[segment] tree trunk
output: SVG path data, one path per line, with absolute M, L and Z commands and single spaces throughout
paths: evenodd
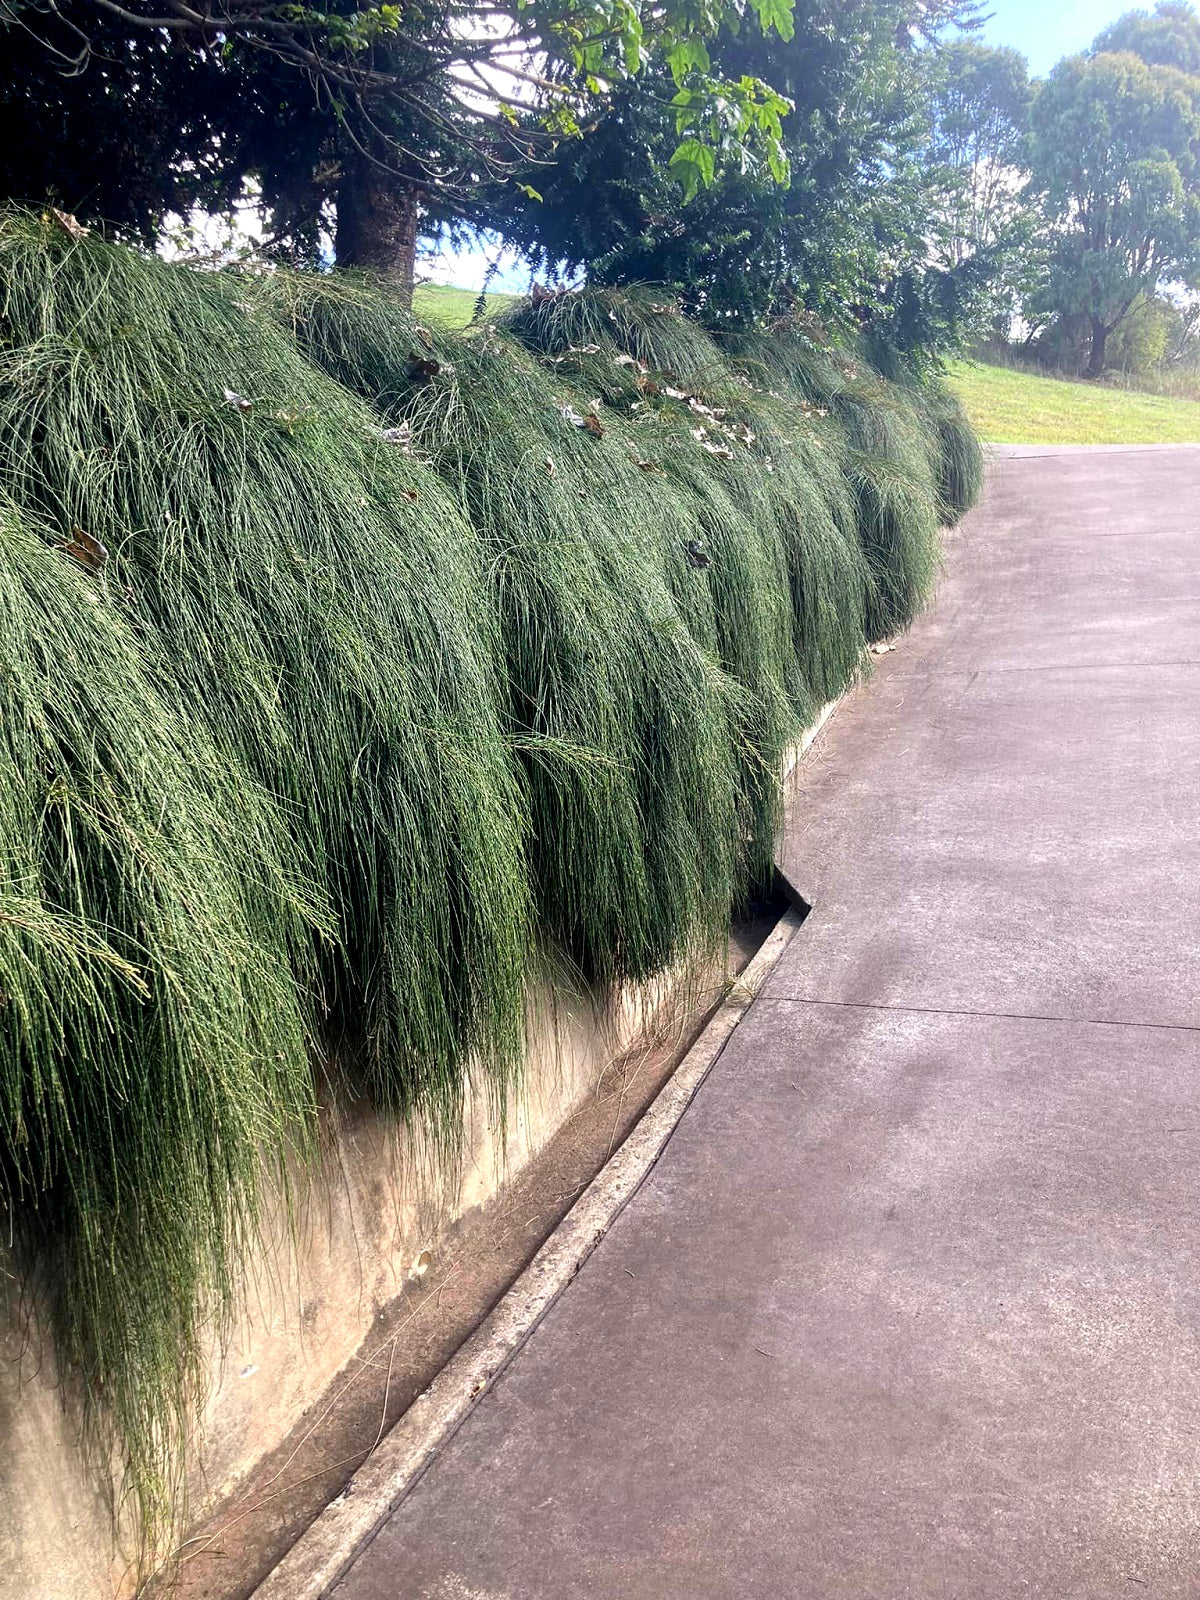
M 346 159 L 338 191 L 335 251 L 337 266 L 364 269 L 384 277 L 405 305 L 411 305 L 414 281 L 418 218 L 418 192 L 402 177 L 356 153 Z
M 1102 320 L 1096 317 L 1091 318 L 1091 350 L 1086 375 L 1089 379 L 1100 378 L 1105 369 L 1107 342 L 1110 330 Z

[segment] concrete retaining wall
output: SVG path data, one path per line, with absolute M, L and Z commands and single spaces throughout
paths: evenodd
M 212 1377 L 190 1464 L 192 1510 L 198 1518 L 227 1500 L 333 1382 L 369 1333 L 381 1309 L 396 1298 L 422 1249 L 431 1248 L 452 1221 L 485 1202 L 563 1126 L 614 1060 L 704 1003 L 724 979 L 721 972 L 667 978 L 644 990 L 626 993 L 602 1014 L 586 1002 L 543 991 L 531 1013 L 530 1052 L 522 1098 L 511 1111 L 502 1144 L 483 1095 L 471 1097 L 460 1169 L 430 1173 L 430 1163 L 376 1117 L 346 1115 L 327 1130 L 325 1162 L 291 1225 L 282 1215 L 269 1227 L 253 1262 L 232 1337 L 212 1354 Z M 39 1348 L 14 1306 L 7 1327 L 0 1331 L 0 1600 L 105 1600 L 132 1592 L 132 1572 L 111 1534 L 106 1497 L 80 1457 L 75 1423 L 62 1402 L 48 1351 Z

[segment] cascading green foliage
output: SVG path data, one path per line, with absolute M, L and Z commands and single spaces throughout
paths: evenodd
M 74 832 L 60 843 L 56 808 L 23 811 L 13 831 L 29 843 L 2 865 L 14 884 L 29 879 L 29 852 L 53 851 L 45 914 L 4 991 L 11 1010 L 44 1019 L 13 1063 L 15 1106 L 34 1096 L 64 1108 L 11 1129 L 12 1163 L 30 1145 L 9 1188 L 29 1259 L 45 1263 L 54 1328 L 90 1399 L 119 1424 L 145 1519 L 162 1509 L 152 1462 L 171 1460 L 170 1438 L 150 1425 L 177 1357 L 210 1282 L 229 1283 L 229 1220 L 245 1210 L 256 1141 L 278 1154 L 312 1114 L 310 1070 L 262 1117 L 256 1051 L 276 1030 L 286 1059 L 299 1011 L 318 1050 L 385 1105 L 425 1116 L 447 1144 L 454 1138 L 467 1066 L 480 1068 L 500 1099 L 520 1059 L 528 917 L 523 804 L 497 714 L 499 678 L 476 538 L 436 478 L 382 437 L 378 417 L 306 362 L 278 326 L 237 306 L 234 285 L 90 242 L 61 244 L 22 218 L 0 231 L 0 488 L 46 531 L 33 553 L 79 601 L 27 671 L 50 673 L 57 641 L 66 679 L 57 690 L 76 713 L 57 756 L 26 755 L 30 786 L 44 778 L 53 799 L 76 763 L 93 763 L 97 697 L 113 709 L 115 760 L 146 762 L 125 745 L 154 731 L 118 667 L 90 686 L 84 653 L 101 626 L 149 641 L 158 696 L 186 724 L 171 774 L 145 773 L 147 817 L 165 806 L 199 829 L 215 812 L 239 851 L 208 847 L 279 946 L 296 918 L 270 896 L 280 857 L 332 914 L 290 937 L 284 1001 L 275 1006 L 273 968 L 209 925 L 221 902 L 188 864 L 159 863 L 137 829 L 112 822 L 106 842 L 77 843 L 87 811 L 73 809 Z M 89 998 L 53 918 L 70 917 L 97 948 L 107 948 L 118 910 L 129 981 Z M 78 1024 L 91 1046 L 57 1035 L 44 997 L 66 986 L 80 992 Z M 92 541 L 110 552 L 101 574 L 85 579 L 53 545 Z M 181 1109 L 170 1140 L 149 1121 L 168 1082 Z M 210 747 L 223 785 L 215 800 L 192 753 Z M 260 790 L 272 801 L 242 833 L 238 814 Z M 84 1144 L 98 1168 L 86 1191 L 72 1151 Z M 193 1177 L 172 1148 L 190 1136 Z M 17 660 L 28 647 L 15 629 L 6 642 Z M 72 1107 L 94 1105 L 70 1136 Z M 180 905 L 156 906 L 176 880 Z M 21 727 L 26 713 L 9 698 L 8 719 Z M 230 1024 L 249 1005 L 256 1026 Z M 49 1246 L 62 1231 L 66 1266 Z M 78 657 L 79 688 L 64 670 Z
M 840 353 L 793 328 L 724 348 L 649 292 L 560 295 L 459 335 L 422 329 L 379 288 L 340 276 L 200 274 L 12 216 L 0 220 L 0 719 L 0 1016 L 1 1164 L 20 1268 L 40 1287 L 66 1371 L 77 1377 L 103 1439 L 118 1439 L 147 1530 L 176 1510 L 180 1447 L 208 1315 L 229 1300 L 258 1199 L 260 1167 L 311 1147 L 318 1079 L 422 1121 L 451 1152 L 469 1075 L 489 1088 L 499 1116 L 519 1065 L 529 972 L 565 961 L 594 985 L 642 979 L 720 940 L 730 915 L 769 882 L 779 815 L 779 770 L 789 742 L 860 669 L 867 641 L 907 624 L 933 578 L 938 522 L 958 515 L 979 486 L 972 436 L 941 390 L 883 379 L 860 352 Z
M 943 385 L 929 385 L 927 395 L 930 416 L 937 432 L 939 509 L 946 526 L 955 526 L 978 501 L 982 491 L 985 465 L 982 445 L 959 400 Z
M 736 883 L 739 693 L 712 655 L 713 627 L 707 581 L 687 563 L 686 540 L 704 537 L 693 505 L 642 470 L 615 427 L 596 437 L 563 416 L 568 403 L 586 407 L 565 373 L 549 374 L 528 352 L 492 333 L 438 344 L 443 363 L 453 358 L 454 376 L 435 383 L 409 377 L 423 341 L 378 292 L 303 278 L 268 286 L 274 295 L 291 292 L 287 311 L 302 347 L 334 376 L 374 399 L 391 421 L 411 424 L 415 448 L 427 453 L 469 515 L 485 547 L 502 631 L 509 689 L 508 721 L 524 763 L 531 818 L 531 864 L 542 928 L 588 979 L 606 982 L 649 977 L 691 944 L 714 941 L 727 921 Z
M 280 1163 L 309 1140 L 314 1109 L 301 979 L 319 916 L 280 850 L 281 825 L 275 805 L 218 758 L 202 723 L 166 703 L 135 629 L 111 599 L 0 498 L 0 949 L 0 1189 L 22 1259 L 37 1266 L 37 1287 L 48 1300 L 63 1366 L 78 1374 L 96 1421 L 114 1423 L 126 1445 L 144 1519 L 162 1519 L 176 1487 L 168 1474 L 185 1433 L 181 1380 L 199 1360 L 194 1306 L 226 1295 L 235 1275 L 240 1237 L 253 1216 L 261 1152 Z
M 437 479 L 383 438 L 377 417 L 304 360 L 278 326 L 238 305 L 236 284 L 91 243 L 50 249 L 36 224 L 12 224 L 0 236 L 0 450 L 9 493 L 41 514 L 61 538 L 77 527 L 111 551 L 105 580 L 122 605 L 160 640 L 179 700 L 205 719 L 219 751 L 280 800 L 291 855 L 310 872 L 336 912 L 338 940 L 320 950 L 323 1032 L 362 1064 L 383 1100 L 455 1115 L 464 1060 L 474 1052 L 507 1075 L 519 1056 L 525 901 L 520 806 L 495 710 L 495 659 L 487 612 L 480 613 L 478 542 Z
M 934 379 L 919 385 L 904 374 L 892 382 L 880 375 L 865 348 L 841 350 L 819 341 L 804 329 L 784 326 L 744 341 L 741 353 L 765 374 L 799 391 L 809 403 L 838 421 L 843 442 L 845 473 L 854 490 L 858 535 L 871 575 L 866 601 L 865 632 L 872 643 L 906 628 L 929 596 L 937 569 L 939 524 L 962 514 L 967 505 L 943 503 L 944 496 L 967 493 L 971 485 L 951 483 L 934 414 L 949 414 L 954 401 Z

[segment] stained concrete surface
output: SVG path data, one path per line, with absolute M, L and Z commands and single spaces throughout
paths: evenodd
M 783 864 L 816 908 L 683 1120 L 659 1164 L 577 1279 L 336 1589 L 338 1600 L 775 1600 L 1178 1597 L 1200 1594 L 1200 1012 L 1195 990 L 1200 894 L 1200 451 L 1009 455 L 994 466 L 985 504 L 952 543 L 938 604 L 842 710 L 799 775 Z

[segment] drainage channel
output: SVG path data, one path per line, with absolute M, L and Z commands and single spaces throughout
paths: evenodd
M 768 975 L 801 926 L 809 907 L 785 895 L 787 907 L 709 1018 L 627 1138 L 603 1166 L 497 1305 L 411 1406 L 339 1496 L 333 1500 L 254 1593 L 254 1600 L 324 1600 L 460 1427 L 477 1402 L 517 1354 L 641 1186 Z
M 645 1177 L 762 981 L 810 910 L 779 873 L 768 898 L 730 930 L 726 985 L 685 1015 L 673 1036 L 625 1056 L 606 1070 L 597 1091 L 489 1203 L 457 1221 L 440 1240 L 430 1271 L 389 1306 L 336 1384 L 311 1407 L 278 1449 L 263 1461 L 241 1491 L 188 1540 L 174 1573 L 148 1585 L 143 1600 L 313 1600 L 323 1595 L 457 1427 L 485 1387 L 513 1357 Z

